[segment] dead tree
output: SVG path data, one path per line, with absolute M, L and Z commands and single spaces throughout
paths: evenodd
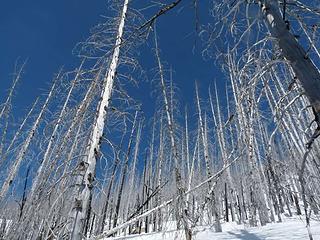
M 17 173 L 26 153 L 38 127 L 41 121 L 43 115 L 47 108 L 49 102 L 55 89 L 56 84 L 56 80 L 55 80 L 47 97 L 41 109 L 41 110 L 32 126 L 28 133 L 28 134 L 15 159 L 11 167 L 10 167 L 8 175 L 6 179 L 1 188 L 0 195 L 0 201 L 2 201 L 5 196 L 6 196 L 7 192 Z
M 103 82 L 103 88 L 101 94 L 101 99 L 98 105 L 95 119 L 90 140 L 89 139 L 85 162 L 87 166 L 83 179 L 83 188 L 75 200 L 74 210 L 72 216 L 74 222 L 71 233 L 71 238 L 75 240 L 83 238 L 86 233 L 83 232 L 88 221 L 87 216 L 89 208 L 90 200 L 92 193 L 93 183 L 95 176 L 95 171 L 97 156 L 99 153 L 101 139 L 104 129 L 104 123 L 107 117 L 107 110 L 111 97 L 115 75 L 116 75 L 117 68 L 120 55 L 120 49 L 123 39 L 122 39 L 128 6 L 129 0 L 124 0 L 122 11 L 120 18 L 117 35 L 110 64 L 106 72 Z
M 155 33 L 155 49 L 156 53 L 155 53 L 158 65 L 160 81 L 161 83 L 161 89 L 164 101 L 165 112 L 167 120 L 170 140 L 171 146 L 172 155 L 174 162 L 174 172 L 176 184 L 176 189 L 178 198 L 176 208 L 178 218 L 176 222 L 182 221 L 183 226 L 186 240 L 192 240 L 192 231 L 189 226 L 188 220 L 187 211 L 184 194 L 185 190 L 182 183 L 180 165 L 177 146 L 174 134 L 174 128 L 172 116 L 172 109 L 170 109 L 166 84 L 165 79 L 163 66 L 161 62 L 156 31 Z

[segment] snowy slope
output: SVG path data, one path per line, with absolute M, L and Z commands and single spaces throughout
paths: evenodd
M 287 218 L 284 222 L 278 223 L 268 224 L 267 226 L 252 228 L 247 227 L 243 225 L 229 224 L 223 224 L 223 233 L 215 233 L 214 230 L 207 227 L 198 228 L 194 233 L 193 239 L 196 240 L 304 240 L 304 239 L 308 240 L 307 230 L 305 224 L 303 220 L 298 218 Z M 164 233 L 155 233 L 136 235 L 129 235 L 131 236 L 113 238 L 113 240 L 123 240 L 127 239 L 134 240 L 183 240 L 183 233 L 171 230 Z M 311 225 L 311 229 L 313 236 L 314 240 L 320 240 L 320 222 L 313 221 Z M 111 240 L 110 238 L 107 240 Z

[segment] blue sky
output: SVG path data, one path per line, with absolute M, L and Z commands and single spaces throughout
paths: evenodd
M 68 71 L 78 66 L 78 59 L 72 55 L 72 50 L 77 43 L 86 39 L 89 35 L 89 30 L 99 22 L 103 21 L 101 15 L 108 15 L 107 1 L 99 0 L 57 0 L 53 1 L 45 0 L 34 0 L 30 1 L 16 0 L 2 0 L 0 6 L 0 30 L 1 34 L 0 43 L 0 89 L 1 99 L 5 98 L 5 90 L 9 88 L 12 80 L 11 75 L 15 62 L 19 57 L 21 61 L 28 59 L 22 81 L 19 85 L 18 92 L 15 98 L 15 115 L 20 116 L 24 114 L 36 96 L 45 92 L 54 74 L 63 66 Z M 200 51 L 202 43 L 197 39 L 198 49 L 193 54 L 192 50 L 195 39 L 193 34 L 194 28 L 194 11 L 187 1 L 184 5 L 161 17 L 158 21 L 158 33 L 161 50 L 162 60 L 167 62 L 174 70 L 174 81 L 180 89 L 179 96 L 182 104 L 192 105 L 194 98 L 194 80 L 199 81 L 201 95 L 206 98 L 208 87 L 216 78 L 223 87 L 222 76 L 212 62 L 203 61 Z M 149 95 L 144 92 L 151 87 L 146 83 L 141 83 L 140 89 L 134 89 L 135 95 L 143 104 L 143 108 L 149 116 L 153 111 L 154 105 Z M 141 50 L 141 64 L 147 71 L 156 66 L 152 55 L 148 50 L 150 45 Z M 199 9 L 200 21 L 204 23 L 208 21 L 208 4 L 202 2 Z M 147 14 L 151 16 L 158 11 L 158 8 L 151 8 Z
M 22 60 L 28 59 L 23 78 L 18 89 L 18 93 L 15 102 L 19 105 L 23 101 L 22 108 L 28 102 L 29 106 L 34 98 L 48 88 L 48 83 L 51 82 L 52 77 L 63 65 L 66 69 L 75 67 L 77 63 L 75 57 L 70 53 L 77 42 L 85 39 L 88 35 L 89 29 L 96 24 L 100 20 L 100 16 L 106 8 L 102 1 L 94 0 L 89 1 L 83 0 L 70 0 L 66 1 L 62 0 L 49 1 L 37 0 L 28 1 L 18 0 L 6 0 L 1 2 L 0 7 L 0 30 L 1 34 L 0 43 L 0 85 L 2 97 L 11 82 L 11 74 L 13 70 L 15 62 L 19 57 Z

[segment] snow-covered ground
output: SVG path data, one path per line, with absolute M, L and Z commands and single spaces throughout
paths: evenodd
M 288 218 L 284 219 L 284 222 L 280 223 L 267 224 L 266 226 L 253 228 L 248 227 L 244 225 L 239 225 L 231 223 L 223 224 L 223 233 L 215 233 L 213 229 L 209 227 L 203 227 L 199 228 L 194 232 L 193 239 L 196 240 L 300 240 L 309 239 L 305 223 L 302 219 L 296 217 L 294 218 Z M 173 230 L 169 230 L 164 233 L 155 233 L 136 235 L 129 235 L 131 236 L 113 238 L 113 240 L 176 240 L 183 239 L 183 232 L 178 232 Z M 320 222 L 312 221 L 311 226 L 311 231 L 313 235 L 313 240 L 320 240 Z

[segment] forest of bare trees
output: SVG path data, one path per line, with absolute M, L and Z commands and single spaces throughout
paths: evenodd
M 320 73 L 320 31 L 320 2 L 316 0 L 209 0 L 210 22 L 199 22 L 194 30 L 202 46 L 201 55 L 220 68 L 225 77 L 224 84 L 217 86 L 214 82 L 204 95 L 198 89 L 202 79 L 192 80 L 194 101 L 183 107 L 180 103 L 173 73 L 174 63 L 167 63 L 161 48 L 162 36 L 158 34 L 157 25 L 166 15 L 176 11 L 197 11 L 197 7 L 203 1 L 193 0 L 159 1 L 153 4 L 151 14 L 135 8 L 135 0 L 110 0 L 110 17 L 105 17 L 102 23 L 93 28 L 91 36 L 76 46 L 79 65 L 75 70 L 60 70 L 53 78 L 50 88 L 35 100 L 20 122 L 12 122 L 10 117 L 14 114 L 15 95 L 23 94 L 18 86 L 29 64 L 17 62 L 11 87 L 0 103 L 0 239 L 99 239 L 134 234 L 166 231 L 169 223 L 181 231 L 181 239 L 191 240 L 198 226 L 209 225 L 217 232 L 223 231 L 222 222 L 233 222 L 254 227 L 282 221 L 285 217 L 297 215 L 304 219 L 309 238 L 313 239 L 310 221 L 319 221 L 320 201 Z M 142 104 L 131 95 L 132 88 L 150 83 L 156 100 L 152 119 L 147 119 L 141 109 Z M 151 81 L 144 81 L 146 69 L 139 61 L 139 50 L 148 43 L 154 62 Z M 145 1 L 145 8 L 152 4 Z

